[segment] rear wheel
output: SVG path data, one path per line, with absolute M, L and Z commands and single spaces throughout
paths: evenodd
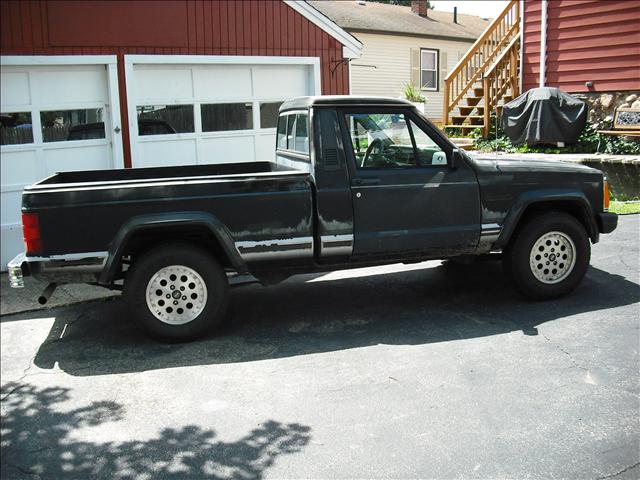
M 228 299 L 228 286 L 226 276 L 218 262 L 206 251 L 182 244 L 170 244 L 152 250 L 136 261 L 128 273 L 125 285 L 125 295 L 129 308 L 138 324 L 154 338 L 164 341 L 175 342 L 191 340 L 219 326 L 222 321 Z
M 590 246 L 589 239 L 584 227 L 576 218 L 562 212 L 551 212 L 531 219 L 519 232 L 504 255 L 505 268 L 513 279 L 514 285 L 519 292 L 532 299 L 546 299 L 555 298 L 565 295 L 574 289 L 584 277 L 590 261 Z

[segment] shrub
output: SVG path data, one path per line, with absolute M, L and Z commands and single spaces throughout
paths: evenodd
M 410 84 L 406 84 L 404 91 L 405 98 L 410 101 L 415 102 L 424 102 L 426 101 L 425 97 L 421 94 L 420 90 L 415 87 L 414 85 Z
M 468 137 L 474 139 L 475 148 L 486 152 L 499 151 L 510 153 L 548 153 L 552 154 L 565 153 L 594 153 L 598 152 L 608 154 L 640 154 L 640 142 L 627 140 L 623 137 L 598 134 L 596 125 L 587 122 L 576 144 L 567 145 L 563 147 L 539 145 L 531 146 L 525 144 L 517 146 L 512 144 L 509 138 L 501 131 L 496 137 L 496 125 L 495 116 L 492 116 L 490 124 L 490 133 L 487 139 L 482 138 L 482 131 L 478 129 L 471 132 Z

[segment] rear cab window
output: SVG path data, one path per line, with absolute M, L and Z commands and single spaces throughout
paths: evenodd
M 297 157 L 302 155 L 307 157 L 307 162 L 309 157 L 308 112 L 294 111 L 296 112 L 285 112 L 281 114 L 278 120 L 277 135 L 277 153 L 285 156 L 293 154 Z

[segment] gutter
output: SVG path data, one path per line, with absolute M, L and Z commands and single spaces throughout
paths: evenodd
M 519 93 L 523 94 L 524 76 L 524 56 L 525 52 L 524 35 L 524 27 L 525 15 L 524 8 L 525 4 L 524 0 L 519 0 L 520 4 L 519 6 L 520 16 L 520 44 L 519 67 Z
M 543 0 L 542 3 L 541 30 L 540 55 L 540 66 L 539 87 L 544 87 L 546 78 L 546 64 L 547 42 L 547 22 L 548 0 Z

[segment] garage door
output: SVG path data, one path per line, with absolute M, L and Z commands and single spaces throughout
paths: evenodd
M 7 262 L 23 249 L 20 215 L 21 192 L 23 187 L 58 171 L 113 168 L 121 163 L 117 158 L 122 149 L 112 147 L 113 128 L 119 126 L 112 121 L 111 98 L 117 98 L 117 82 L 110 81 L 109 65 L 8 65 L 4 57 L 1 72 L 1 126 L 0 130 L 1 154 L 1 270 L 5 270 Z
M 193 57 L 170 57 L 165 60 L 172 63 L 158 63 L 158 57 L 141 61 L 141 56 L 129 56 L 127 60 L 127 84 L 132 150 L 132 166 L 137 167 L 238 162 L 274 159 L 275 131 L 278 109 L 283 100 L 299 95 L 312 95 L 320 91 L 319 78 L 319 65 L 317 59 L 296 59 L 292 57 L 280 60 L 273 57 L 206 57 L 206 63 L 193 63 Z

